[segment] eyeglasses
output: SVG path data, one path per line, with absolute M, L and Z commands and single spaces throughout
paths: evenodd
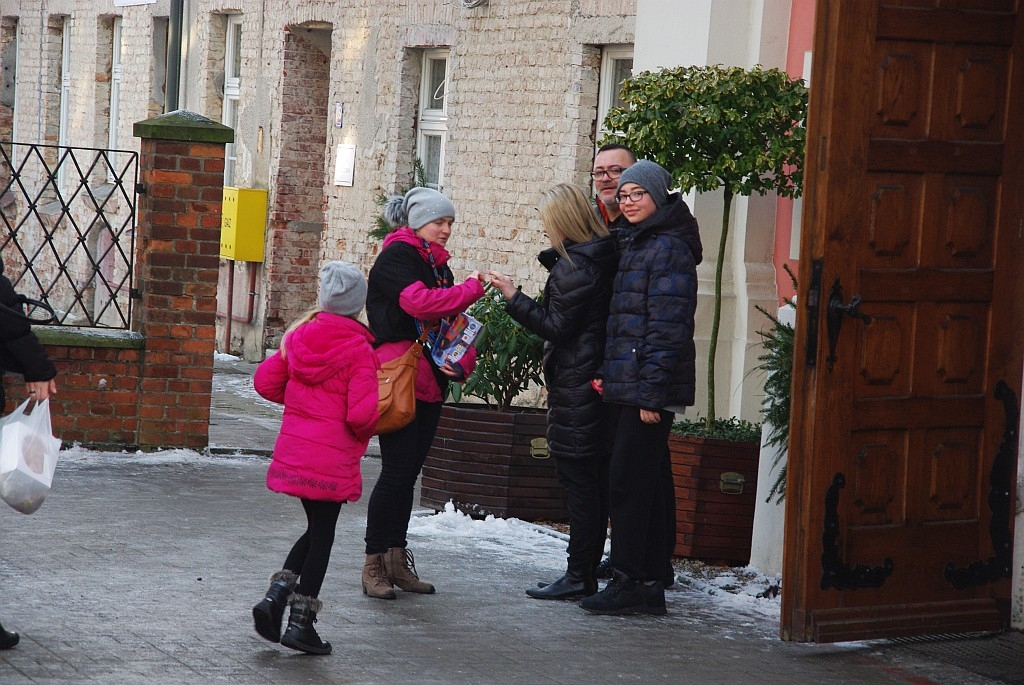
M 612 180 L 618 179 L 624 170 L 622 167 L 612 167 L 605 169 L 596 169 L 589 174 L 595 180 L 605 176 Z
M 615 195 L 615 201 L 620 204 L 627 198 L 633 203 L 637 203 L 641 201 L 645 195 L 649 195 L 649 192 L 645 190 L 635 190 L 627 193 L 619 193 Z

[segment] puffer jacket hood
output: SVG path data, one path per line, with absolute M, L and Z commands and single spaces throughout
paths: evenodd
M 673 193 L 669 195 L 667 203 L 648 218 L 632 228 L 630 240 L 637 241 L 642 240 L 654 233 L 670 233 L 685 242 L 690 249 L 695 265 L 699 265 L 702 261 L 703 253 L 701 240 L 697 221 L 679 193 Z
M 287 336 L 285 346 L 291 377 L 306 385 L 321 385 L 351 363 L 349 359 L 338 355 L 338 341 L 334 338 L 323 335 L 323 327 L 339 328 L 356 336 L 362 335 L 369 342 L 372 338 L 368 329 L 348 325 L 349 319 L 321 311 L 310 325 L 300 327 Z

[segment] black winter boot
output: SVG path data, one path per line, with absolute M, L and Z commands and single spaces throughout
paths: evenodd
M 281 639 L 281 645 L 310 654 L 323 655 L 330 654 L 332 650 L 331 643 L 322 641 L 314 628 L 314 624 L 317 620 L 317 614 L 322 608 L 322 602 L 317 598 L 297 594 L 293 594 L 290 601 L 291 607 L 287 628 Z
M 279 642 L 281 638 L 281 628 L 284 610 L 295 586 L 298 576 L 293 572 L 286 570 L 275 572 L 271 577 L 269 588 L 265 596 L 252 610 L 256 632 L 265 639 L 275 643 Z
M 592 595 L 597 592 L 597 583 L 595 579 L 567 572 L 562 577 L 550 584 L 538 584 L 539 588 L 530 588 L 525 591 L 530 598 L 557 600 L 578 599 Z
M 665 615 L 666 609 L 663 584 L 661 580 L 643 582 L 629 577 L 617 569 L 613 569 L 613 577 L 604 590 L 579 602 L 580 607 L 592 614 L 613 615 L 633 615 L 638 614 Z
M 15 632 L 5 630 L 0 624 L 0 650 L 4 650 L 12 648 L 18 644 L 20 640 L 19 634 Z

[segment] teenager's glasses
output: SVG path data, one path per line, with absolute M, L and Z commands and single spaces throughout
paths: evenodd
M 618 193 L 615 197 L 616 202 L 620 204 L 628 198 L 633 203 L 637 203 L 641 201 L 645 195 L 649 195 L 649 192 L 645 190 L 635 190 L 627 193 Z
M 612 167 L 605 169 L 596 169 L 589 174 L 595 180 L 605 176 L 612 180 L 618 179 L 624 170 L 622 167 Z

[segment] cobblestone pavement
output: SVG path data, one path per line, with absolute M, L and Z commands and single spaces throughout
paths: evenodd
M 52 683 L 168 684 L 190 683 L 457 684 L 538 685 L 665 682 L 734 685 L 738 683 L 939 684 L 1024 683 L 1024 641 L 1019 633 L 929 641 L 876 641 L 823 646 L 780 642 L 777 621 L 762 614 L 716 606 L 689 588 L 669 590 L 667 617 L 603 617 L 587 615 L 573 604 L 533 601 L 522 590 L 549 573 L 486 544 L 453 544 L 421 537 L 411 540 L 421 575 L 439 586 L 435 596 L 400 593 L 396 601 L 368 600 L 359 589 L 366 500 L 343 506 L 331 565 L 322 594 L 325 605 L 316 628 L 336 649 L 330 657 L 309 657 L 264 641 L 252 631 L 250 610 L 303 524 L 297 500 L 267 491 L 263 481 L 275 428 L 272 408 L 217 394 L 211 428 L 212 456 L 190 455 L 151 460 L 112 457 L 63 459 L 49 500 L 31 517 L 4 507 L 0 514 L 0 619 L 23 636 L 19 647 L 0 653 L 0 685 Z M 380 468 L 377 458 L 364 459 L 364 492 L 368 493 Z M 231 370 L 219 370 L 219 387 L 234 381 Z

